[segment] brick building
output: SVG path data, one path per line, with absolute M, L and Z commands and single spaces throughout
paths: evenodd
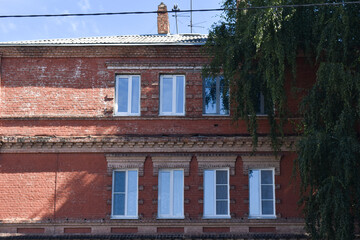
M 269 128 L 266 117 L 259 108 L 259 143 L 256 154 L 252 154 L 252 140 L 243 121 L 233 122 L 229 108 L 224 101 L 221 79 L 202 79 L 201 69 L 208 60 L 201 50 L 207 35 L 189 34 L 169 35 L 167 13 L 158 15 L 159 35 L 122 36 L 0 43 L 0 128 L 1 132 L 0 163 L 0 234 L 49 235 L 85 234 L 94 235 L 127 234 L 150 235 L 163 234 L 198 235 L 226 234 L 236 235 L 264 233 L 275 234 L 302 234 L 304 224 L 297 204 L 299 192 L 291 177 L 294 157 L 294 144 L 296 140 L 289 125 L 281 152 L 277 157 L 273 154 L 268 136 Z M 304 79 L 304 87 L 315 78 L 312 70 L 304 64 L 299 64 L 299 77 Z M 295 110 L 298 100 L 289 97 L 289 108 Z M 159 10 L 167 7 L 160 4 Z

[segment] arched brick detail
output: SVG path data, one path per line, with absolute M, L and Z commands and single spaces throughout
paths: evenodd
M 214 153 L 216 154 L 200 154 L 196 155 L 198 163 L 199 175 L 203 174 L 204 169 L 224 168 L 226 167 L 230 169 L 230 175 L 235 175 L 235 165 L 237 157 L 238 156 L 234 154 L 228 155 L 230 154 L 218 154 Z
M 260 155 L 262 154 L 257 154 L 255 155 L 243 155 L 241 156 L 243 163 L 243 173 L 244 175 L 248 175 L 249 169 L 274 168 L 275 170 L 275 175 L 280 175 L 280 167 L 281 155 L 276 156 L 272 154 Z
M 108 173 L 111 174 L 114 169 L 126 169 L 137 168 L 139 172 L 139 176 L 143 176 L 144 172 L 144 164 L 146 157 L 145 155 L 141 155 L 123 154 L 106 154 L 107 165 Z

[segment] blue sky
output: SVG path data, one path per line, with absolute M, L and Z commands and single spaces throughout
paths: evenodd
M 124 35 L 149 34 L 157 34 L 156 14 L 144 14 L 142 15 L 125 15 L 103 16 L 69 17 L 35 18 L 0 18 L 0 42 L 10 41 L 44 39 L 101 36 Z M 103 0 L 0 0 L 0 15 L 39 14 L 85 13 L 104 12 L 147 11 L 156 11 L 159 4 L 162 1 L 168 6 L 168 10 L 172 9 L 176 2 L 181 10 L 186 10 L 190 9 L 190 0 Z M 200 27 L 193 27 L 193 32 L 198 33 L 208 33 L 212 24 L 219 21 L 221 12 L 205 12 L 203 13 L 193 13 L 193 24 Z M 223 0 L 192 0 L 193 9 L 201 9 L 220 8 Z M 190 20 L 189 13 L 181 13 L 178 19 L 179 33 L 190 33 L 190 28 L 188 27 Z M 170 26 L 171 33 L 176 34 L 176 29 L 175 18 L 169 12 Z

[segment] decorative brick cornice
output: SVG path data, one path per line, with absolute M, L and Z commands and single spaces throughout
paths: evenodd
M 182 70 L 201 71 L 203 67 L 204 63 L 195 64 L 183 63 L 176 63 L 178 64 L 160 62 L 144 63 L 134 63 L 114 62 L 108 62 L 106 63 L 107 69 L 116 70 L 140 70 L 157 69 Z
M 139 173 L 139 176 L 143 176 L 144 172 L 144 164 L 146 157 L 145 155 L 140 156 L 142 155 L 124 154 L 106 154 L 107 165 L 108 173 L 113 173 L 111 172 L 115 169 L 126 169 L 137 168 Z
M 237 157 L 237 155 L 235 155 L 212 153 L 214 154 L 202 154 L 196 155 L 198 164 L 199 174 L 200 175 L 202 175 L 205 168 L 206 169 L 225 168 L 229 168 L 230 170 L 230 175 L 235 175 L 235 165 Z
M 144 136 L 125 137 L 121 136 L 111 136 L 103 137 L 99 136 L 79 137 L 38 137 L 4 136 L 0 138 L 0 152 L 5 153 L 35 153 L 39 152 L 46 153 L 79 153 L 83 152 L 90 153 L 173 153 L 232 153 L 253 152 L 252 137 L 217 136 L 188 136 L 176 137 L 154 136 L 150 137 Z M 273 152 L 271 145 L 270 139 L 265 137 L 259 137 L 257 152 Z M 297 137 L 284 137 L 284 143 L 280 151 L 293 151 Z
M 243 155 L 241 156 L 243 163 L 243 173 L 244 175 L 248 175 L 249 169 L 271 168 L 275 168 L 275 175 L 280 175 L 280 167 L 281 155 L 276 156 L 271 154 L 258 154 L 254 155 Z
M 200 51 L 201 46 L 197 45 L 179 46 L 181 45 L 171 45 L 135 46 L 137 45 L 129 46 L 118 46 L 114 45 L 110 46 L 100 45 L 96 46 L 92 45 L 87 46 L 84 44 L 77 46 L 67 46 L 51 45 L 47 44 L 46 46 L 0 46 L 0 52 L 2 52 L 4 57 L 27 57 L 31 58 L 38 57 L 47 58 L 66 57 L 75 58 L 73 57 L 95 58 L 95 57 L 102 58 L 115 58 L 117 59 L 138 58 L 138 59 L 147 57 L 155 59 L 162 58 L 194 58 L 207 60 L 207 56 Z
M 190 163 L 192 156 L 188 154 L 179 154 L 177 155 L 153 155 L 151 156 L 153 164 L 153 175 L 157 177 L 159 169 L 163 169 L 170 168 L 174 169 L 175 168 L 180 168 L 184 169 L 184 175 L 189 177 Z

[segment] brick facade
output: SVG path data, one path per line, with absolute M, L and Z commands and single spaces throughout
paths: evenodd
M 1 133 L 0 160 L 0 233 L 15 234 L 155 234 L 159 233 L 196 235 L 201 234 L 246 234 L 251 233 L 302 234 L 304 224 L 300 209 L 297 205 L 299 191 L 296 180 L 292 178 L 293 161 L 296 157 L 294 146 L 296 142 L 295 129 L 298 120 L 295 114 L 287 126 L 284 144 L 277 161 L 273 155 L 269 140 L 265 135 L 270 131 L 265 117 L 259 117 L 259 133 L 265 136 L 259 138 L 258 152 L 252 157 L 252 140 L 243 121 L 234 122 L 230 116 L 203 116 L 202 83 L 201 68 L 208 60 L 201 51 L 199 46 L 172 46 L 168 45 L 150 46 L 0 46 L 0 129 Z M 249 188 L 248 171 L 250 164 L 256 164 L 256 159 L 261 159 L 260 166 L 270 166 L 275 168 L 275 197 L 276 219 L 249 219 Z M 139 168 L 138 195 L 138 219 L 132 220 L 111 219 L 112 171 L 122 166 Z M 230 173 L 230 219 L 203 219 L 204 194 L 203 183 L 203 170 L 215 166 L 228 168 Z M 184 219 L 157 219 L 158 203 L 158 169 L 172 167 L 185 169 L 184 182 Z M 115 78 L 116 74 L 135 74 L 141 76 L 141 116 L 133 117 L 114 116 L 115 92 Z M 159 116 L 159 79 L 162 74 L 180 74 L 185 76 L 185 116 Z M 299 58 L 299 77 L 303 79 L 301 87 L 307 88 L 316 77 L 303 58 Z M 295 113 L 300 96 L 294 96 L 289 92 L 289 108 Z

